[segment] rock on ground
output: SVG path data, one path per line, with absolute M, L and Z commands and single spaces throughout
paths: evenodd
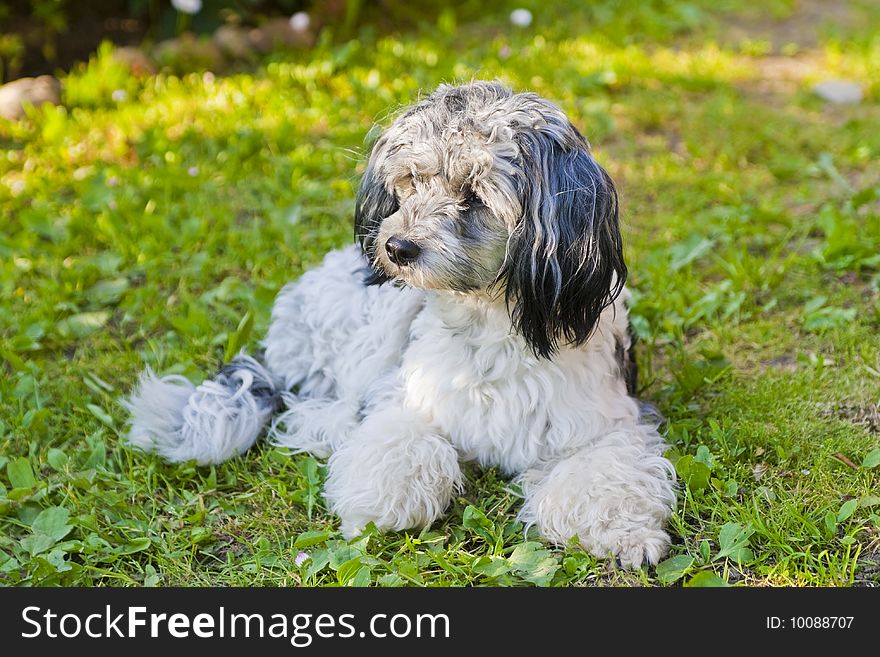
M 852 104 L 861 102 L 863 95 L 862 86 L 851 80 L 829 79 L 818 83 L 813 86 L 812 91 L 825 100 L 837 104 Z
M 26 117 L 25 108 L 29 104 L 35 107 L 48 103 L 55 105 L 61 105 L 61 84 L 54 76 L 45 75 L 35 78 L 21 78 L 0 87 L 0 116 L 14 121 Z

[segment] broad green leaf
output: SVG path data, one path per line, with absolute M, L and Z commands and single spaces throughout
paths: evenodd
M 880 463 L 880 447 L 869 452 L 864 458 L 862 463 L 862 467 L 867 468 L 872 468 L 877 467 Z
M 689 489 L 694 492 L 698 492 L 704 490 L 708 485 L 711 473 L 709 469 L 705 464 L 695 460 L 693 456 L 689 455 L 684 455 L 675 464 L 676 471 L 680 478 L 685 481 Z
M 494 543 L 495 539 L 495 531 L 494 524 L 488 519 L 483 511 L 472 505 L 468 505 L 464 511 L 462 521 L 464 528 L 468 529 L 480 536 L 488 542 Z
M 105 411 L 101 407 L 94 404 L 89 403 L 85 405 L 91 413 L 103 423 L 109 427 L 114 428 L 115 423 L 112 417 Z
M 17 559 L 0 551 L 0 573 L 9 573 L 13 571 L 18 570 L 21 566 Z
M 348 584 L 351 579 L 355 576 L 362 567 L 361 556 L 359 555 L 341 564 L 336 568 L 337 578 L 340 584 L 344 586 Z
M 41 533 L 51 537 L 56 541 L 60 540 L 69 533 L 72 528 L 68 523 L 69 518 L 69 514 L 68 510 L 62 507 L 55 506 L 44 510 L 35 518 L 31 526 L 33 533 Z
M 121 555 L 131 554 L 145 550 L 149 548 L 151 544 L 150 538 L 142 537 L 129 541 L 115 550 L 116 554 Z
M 707 539 L 703 539 L 700 543 L 699 549 L 701 557 L 704 562 L 708 562 L 710 558 L 711 552 L 711 547 L 709 542 Z
M 864 508 L 874 507 L 872 506 L 880 505 L 880 496 L 874 495 L 869 495 L 861 498 L 859 502 L 859 505 Z
M 14 488 L 22 488 L 29 489 L 36 485 L 36 480 L 30 463 L 28 459 L 24 457 L 19 457 L 8 462 L 7 467 L 7 477 Z
M 158 573 L 155 568 L 151 564 L 147 564 L 144 569 L 145 575 L 143 585 L 145 587 L 157 587 L 160 581 L 160 577 Z
M 29 496 L 33 493 L 33 489 L 30 487 L 26 488 L 14 488 L 6 492 L 6 497 L 10 500 L 18 501 L 23 499 Z
M 694 461 L 703 464 L 711 470 L 714 466 L 714 458 L 708 447 L 704 445 L 700 445 L 697 449 L 694 457 Z
M 117 303 L 129 287 L 129 281 L 125 278 L 116 278 L 98 282 L 86 291 L 86 297 L 93 303 L 97 305 L 111 305 Z
M 859 504 L 859 499 L 852 499 L 843 503 L 838 512 L 836 519 L 838 523 L 844 522 L 846 520 L 855 512 Z
M 196 544 L 213 539 L 213 533 L 210 528 L 201 526 L 191 527 L 189 534 L 189 539 L 192 544 Z
M 508 560 L 502 557 L 482 556 L 473 563 L 472 568 L 473 572 L 482 575 L 493 578 L 508 573 L 512 568 Z
M 406 583 L 398 574 L 394 573 L 390 573 L 381 576 L 378 581 L 379 585 L 383 587 L 401 587 L 406 585 Z
M 832 511 L 828 511 L 825 516 L 824 519 L 826 527 L 832 535 L 837 532 L 837 525 L 836 514 Z
M 726 581 L 711 571 L 706 570 L 698 573 L 684 584 L 685 587 L 727 587 L 730 585 Z
M 529 541 L 516 546 L 508 559 L 511 566 L 516 573 L 525 580 L 540 586 L 547 586 L 560 566 L 556 558 L 540 543 L 533 541 Z
M 349 545 L 342 541 L 336 541 L 328 545 L 330 557 L 329 562 L 332 569 L 336 570 L 341 567 L 344 563 L 363 556 L 363 550 L 354 545 Z
M 50 563 L 55 569 L 57 573 L 67 572 L 72 569 L 70 562 L 64 559 L 65 553 L 62 549 L 55 548 L 45 556 L 46 561 Z
M 694 563 L 694 558 L 688 555 L 678 555 L 665 560 L 656 566 L 656 572 L 657 579 L 664 584 L 669 584 L 676 581 L 681 578 Z
M 330 553 L 329 549 L 320 549 L 312 552 L 306 569 L 304 575 L 306 579 L 313 577 L 320 571 L 326 567 L 330 561 Z
M 66 454 L 63 450 L 56 448 L 49 448 L 47 455 L 47 461 L 52 468 L 57 471 L 62 470 L 69 460 Z
M 361 566 L 361 567 L 354 576 L 349 581 L 347 585 L 351 587 L 365 587 L 369 586 L 372 580 L 371 571 L 368 566 Z
M 312 530 L 300 534 L 295 541 L 294 547 L 301 548 L 312 546 L 324 542 L 333 535 L 333 533 L 324 531 Z
M 749 538 L 754 533 L 754 529 L 750 526 L 744 528 L 738 523 L 731 522 L 725 524 L 722 528 L 719 534 L 719 544 L 720 550 L 713 560 L 714 561 L 724 558 L 730 558 L 739 563 L 743 563 L 752 560 L 754 556 L 748 546 Z
M 62 337 L 69 338 L 83 338 L 99 330 L 105 326 L 110 317 L 110 313 L 106 311 L 96 311 L 75 314 L 57 323 L 56 328 L 58 332 Z
M 40 533 L 34 533 L 22 539 L 20 542 L 21 547 L 28 552 L 32 557 L 43 553 L 50 549 L 56 542 L 51 536 Z

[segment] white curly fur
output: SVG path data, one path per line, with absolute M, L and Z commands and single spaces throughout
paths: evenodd
M 239 356 L 234 362 L 239 367 L 227 375 L 223 375 L 194 387 L 185 377 L 174 375 L 158 378 L 149 368 L 141 377 L 135 390 L 124 403 L 132 418 L 127 440 L 136 449 L 155 452 L 169 461 L 183 461 L 194 459 L 201 465 L 220 463 L 245 451 L 253 445 L 274 410 L 252 394 L 251 389 L 255 382 L 269 383 L 270 376 L 260 364 L 246 356 Z
M 614 556 L 629 568 L 659 561 L 670 541 L 663 526 L 675 505 L 674 474 L 655 424 L 643 422 L 638 402 L 628 394 L 622 355 L 629 352 L 627 292 L 606 276 L 599 284 L 596 275 L 609 272 L 617 248 L 616 193 L 586 153 L 587 144 L 555 107 L 531 94 L 513 95 L 499 86 L 480 83 L 460 88 L 444 88 L 397 121 L 374 151 L 358 203 L 364 251 L 355 246 L 329 253 L 323 263 L 283 289 L 276 300 L 265 344 L 264 366 L 241 356 L 215 378 L 196 387 L 178 376 L 159 379 L 148 370 L 127 404 L 133 416 L 128 442 L 174 461 L 219 462 L 249 448 L 277 408 L 267 434 L 275 445 L 329 459 L 324 495 L 347 537 L 357 534 L 369 522 L 390 531 L 428 525 L 440 517 L 462 485 L 460 459 L 498 467 L 521 485 L 524 497 L 520 518 L 559 545 L 575 539 L 598 557 Z M 589 309 L 557 307 L 580 299 L 592 287 L 613 299 L 574 340 L 520 330 L 537 317 L 577 326 Z M 389 248 L 390 234 L 419 242 L 419 259 L 402 265 Z M 496 284 L 504 272 L 520 281 L 516 310 Z M 528 161 L 532 167 L 563 167 L 540 182 L 522 172 Z M 363 284 L 370 266 L 393 280 L 380 286 Z M 455 111 L 473 120 L 458 124 Z M 363 214 L 383 211 L 375 220 Z

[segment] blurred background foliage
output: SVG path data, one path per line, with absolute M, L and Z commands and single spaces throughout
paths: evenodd
M 257 26 L 275 17 L 288 17 L 298 12 L 308 12 L 313 28 L 328 30 L 327 37 L 337 41 L 351 38 L 363 30 L 385 33 L 401 30 L 434 27 L 447 31 L 491 13 L 508 10 L 507 3 L 467 0 L 424 3 L 402 0 L 173 0 L 92 0 L 85 2 L 74 0 L 0 0 L 0 82 L 24 76 L 52 73 L 59 69 L 68 70 L 74 62 L 87 60 L 104 39 L 119 45 L 151 44 L 174 37 L 185 31 L 197 36 L 210 34 L 223 25 Z M 596 30 L 626 35 L 626 41 L 638 41 L 645 38 L 661 41 L 686 32 L 707 19 L 707 9 L 716 12 L 740 7 L 738 0 L 693 0 L 682 2 L 671 0 L 650 0 L 640 3 L 637 11 L 620 11 L 620 0 L 567 0 L 551 3 L 528 0 L 516 4 L 541 14 L 547 25 L 564 20 L 572 11 L 587 15 Z M 760 5 L 771 15 L 781 15 L 791 8 L 792 0 L 770 0 Z
M 198 11 L 191 15 L 178 10 L 169 0 L 91 0 L 87 2 L 72 0 L 0 0 L 0 53 L 5 79 L 23 75 L 50 73 L 57 67 L 67 68 L 73 61 L 87 59 L 104 38 L 121 45 L 133 45 L 145 41 L 157 41 L 174 36 L 184 28 L 198 34 L 209 33 L 226 22 L 257 23 L 272 15 L 287 15 L 310 8 L 313 4 L 326 5 L 335 12 L 335 5 L 345 6 L 344 0 L 326 3 L 306 0 L 199 0 L 193 5 L 184 1 L 180 6 L 198 6 Z

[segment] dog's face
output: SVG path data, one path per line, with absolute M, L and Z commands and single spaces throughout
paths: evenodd
M 393 279 L 415 287 L 468 293 L 477 291 L 504 292 L 514 325 L 538 355 L 550 357 L 561 342 L 581 344 L 589 337 L 602 311 L 619 293 L 626 279 L 617 220 L 617 195 L 610 177 L 590 156 L 588 143 L 555 105 L 532 93 L 515 94 L 498 83 L 478 82 L 458 87 L 442 86 L 433 94 L 401 115 L 375 142 L 356 200 L 355 232 L 373 268 L 372 283 Z

